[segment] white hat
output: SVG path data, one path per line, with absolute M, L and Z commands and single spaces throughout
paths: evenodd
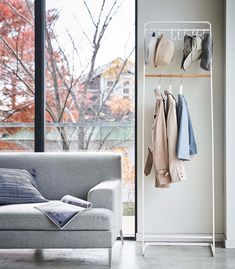
M 153 64 L 153 59 L 155 50 L 156 42 L 157 44 L 157 39 L 155 33 L 150 34 L 148 33 L 145 38 L 144 45 L 144 55 L 145 65 L 152 64 Z
M 148 32 L 145 36 L 144 43 L 144 58 L 145 64 L 146 66 L 149 62 L 149 57 L 148 59 L 149 55 L 149 45 L 151 37 L 149 33 Z

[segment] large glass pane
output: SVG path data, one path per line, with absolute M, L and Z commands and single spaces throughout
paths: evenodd
M 82 1 L 72 0 L 47 0 L 46 55 L 47 60 L 46 73 L 47 100 L 46 107 L 47 111 L 46 118 L 47 124 L 46 151 L 81 151 L 85 150 L 96 151 L 110 151 L 121 152 L 123 157 L 123 182 L 124 234 L 134 234 L 134 180 L 135 174 L 134 159 L 135 132 L 134 134 L 135 110 L 135 72 L 134 50 L 135 46 L 135 0 L 86 0 Z
M 33 16 L 34 12 L 34 2 L 31 0 L 1 0 L 0 3 L 0 151 L 34 151 L 34 20 Z

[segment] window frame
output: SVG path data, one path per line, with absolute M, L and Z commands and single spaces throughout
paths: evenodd
M 34 4 L 35 6 L 35 119 L 34 126 L 35 124 L 34 144 L 34 148 L 35 152 L 45 152 L 45 39 L 46 13 L 45 0 L 35 0 Z

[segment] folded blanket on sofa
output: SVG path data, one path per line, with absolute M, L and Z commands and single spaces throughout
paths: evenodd
M 82 212 L 92 208 L 92 203 L 86 201 L 75 197 L 74 196 L 66 195 L 60 200 L 62 201 L 51 201 L 47 203 L 37 206 L 34 207 L 39 210 L 46 216 L 57 226 L 61 229 L 64 229 L 77 215 L 82 213 Z

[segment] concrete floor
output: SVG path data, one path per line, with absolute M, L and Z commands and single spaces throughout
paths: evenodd
M 216 250 L 216 257 L 212 258 L 210 254 L 210 249 L 205 247 L 166 247 L 152 246 L 148 249 L 145 257 L 141 257 L 141 249 L 139 243 L 128 241 L 122 246 L 118 240 L 113 249 L 113 257 L 112 268 L 121 269 L 204 269 L 209 269 L 213 268 L 224 269 L 235 269 L 235 250 L 226 250 L 220 246 Z M 107 261 L 107 250 L 67 250 L 45 250 L 41 253 L 39 252 L 35 254 L 35 250 L 0 250 L 0 269 L 34 269 L 38 268 L 51 269 L 63 269 L 61 268 L 72 269 L 76 268 L 85 269 L 95 269 L 108 268 Z

